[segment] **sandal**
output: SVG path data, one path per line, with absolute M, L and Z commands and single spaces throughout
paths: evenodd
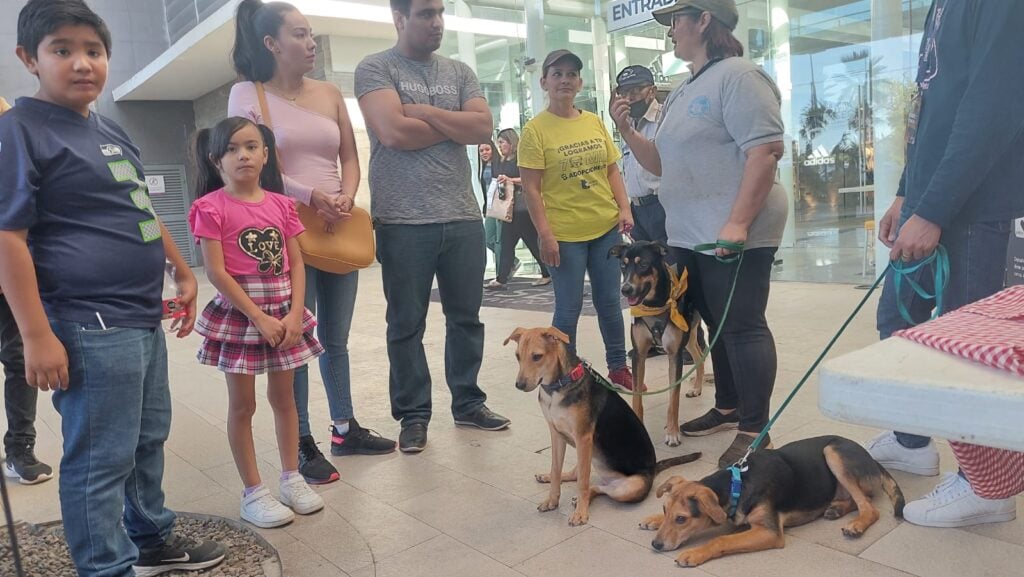
M 541 287 L 549 285 L 552 282 L 551 277 L 542 277 L 531 283 L 531 286 L 536 287 Z
M 489 290 L 502 290 L 506 289 L 506 285 L 494 279 L 489 282 L 483 285 L 483 288 Z

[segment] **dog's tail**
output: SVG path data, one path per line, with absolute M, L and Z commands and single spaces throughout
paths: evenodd
M 697 460 L 702 456 L 702 452 L 695 452 L 689 454 L 665 459 L 656 463 L 655 472 L 655 476 L 672 467 L 692 462 Z
M 887 470 L 883 466 L 878 465 L 881 477 L 881 484 L 883 489 L 891 501 L 894 511 L 894 515 L 898 518 L 902 518 L 906 501 L 901 489 L 895 480 Z

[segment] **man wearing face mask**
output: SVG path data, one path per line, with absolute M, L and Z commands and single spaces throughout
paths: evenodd
M 642 167 L 625 142 L 622 142 L 622 171 L 635 225 L 630 235 L 634 240 L 657 241 L 667 245 L 667 235 L 665 225 L 665 212 L 658 199 L 659 178 Z M 629 101 L 631 122 L 638 132 L 651 141 L 655 138 L 661 116 L 662 106 L 656 99 L 656 89 L 652 72 L 644 66 L 635 65 L 624 68 L 616 77 L 616 95 Z

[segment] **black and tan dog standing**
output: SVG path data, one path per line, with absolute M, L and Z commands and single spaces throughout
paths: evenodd
M 698 344 L 697 332 L 701 319 L 692 300 L 686 297 L 686 270 L 679 274 L 666 262 L 668 247 L 658 242 L 637 241 L 631 244 L 619 244 L 610 249 L 609 258 L 618 258 L 623 277 L 621 292 L 626 297 L 634 318 L 630 331 L 633 350 L 632 369 L 635 383 L 644 383 L 646 362 L 651 345 L 659 345 L 666 351 L 669 362 L 669 383 L 676 383 L 682 378 L 684 367 L 684 352 L 688 350 L 696 363 L 695 376 L 685 397 L 692 398 L 701 394 L 705 378 L 705 369 L 701 360 L 702 352 Z M 665 428 L 665 444 L 677 447 L 681 442 L 679 410 L 681 383 L 671 389 Z M 643 421 L 643 399 L 640 386 L 634 386 L 632 403 L 634 411 Z
M 537 482 L 551 484 L 548 498 L 537 507 L 541 512 L 558 509 L 562 481 L 576 481 L 578 490 L 574 512 L 569 521 L 574 526 L 588 523 L 590 500 L 597 495 L 604 494 L 617 501 L 631 503 L 642 501 L 650 492 L 655 476 L 669 467 L 694 461 L 700 457 L 700 452 L 657 461 L 653 444 L 642 422 L 620 395 L 597 382 L 591 369 L 568 351 L 569 337 L 557 329 L 556 328 L 517 329 L 505 340 L 517 342 L 516 356 L 520 366 L 515 387 L 527 392 L 540 388 L 538 399 L 551 435 L 551 469 L 549 473 L 536 475 Z M 562 473 L 567 444 L 577 450 L 577 466 L 571 471 Z
M 785 547 L 784 528 L 806 524 L 823 516 L 827 519 L 839 519 L 854 511 L 858 515 L 842 527 L 842 533 L 849 538 L 859 538 L 880 516 L 870 498 L 882 490 L 891 501 L 896 518 L 901 517 L 905 502 L 903 494 L 893 477 L 856 442 L 837 436 L 824 436 L 794 442 L 777 449 L 760 449 L 750 456 L 737 484 L 733 482 L 733 471 L 724 469 L 695 482 L 676 475 L 670 478 L 657 489 L 657 497 L 667 495 L 662 513 L 644 519 L 639 527 L 658 531 L 652 543 L 653 548 L 660 551 L 674 550 L 706 530 L 729 523 L 740 531 L 714 538 L 700 545 L 683 550 L 677 558 L 677 565 L 692 567 L 725 555 Z

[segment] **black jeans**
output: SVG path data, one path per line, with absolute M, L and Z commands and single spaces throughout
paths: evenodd
M 767 424 L 777 369 L 776 346 L 765 315 L 769 294 L 771 270 L 777 248 L 758 248 L 745 251 L 732 304 L 718 341 L 712 349 L 716 384 L 716 408 L 725 410 L 736 409 L 739 417 L 739 430 L 756 434 Z M 688 268 L 688 295 L 693 299 L 712 336 L 716 333 L 725 308 L 737 264 L 720 263 L 714 256 L 697 253 L 691 250 L 673 247 L 669 250 L 680 268 Z
M 35 423 L 38 389 L 28 385 L 25 376 L 23 345 L 21 337 L 12 312 L 5 297 L 0 294 L 0 362 L 3 366 L 5 375 L 4 400 L 8 425 L 8 430 L 4 436 L 5 453 L 9 454 L 14 450 L 23 449 L 27 446 L 34 446 L 36 437 Z
M 482 406 L 486 398 L 477 381 L 483 355 L 484 327 L 479 318 L 486 258 L 482 220 L 419 225 L 376 224 L 377 257 L 382 267 L 383 287 L 387 305 L 387 346 L 390 368 L 389 380 L 392 416 L 405 427 L 417 423 L 429 423 L 432 411 L 432 383 L 423 343 L 428 308 L 435 275 L 446 321 L 445 364 L 446 380 L 452 396 L 451 411 L 456 418 L 467 415 Z
M 509 223 L 502 222 L 500 226 L 500 248 L 499 269 L 496 279 L 499 283 L 507 283 L 511 275 L 515 259 L 515 250 L 520 238 L 524 241 L 539 266 L 543 277 L 549 277 L 550 273 L 540 257 L 538 234 L 525 206 L 525 198 L 518 194 L 516 200 L 517 205 L 513 211 L 513 220 Z

